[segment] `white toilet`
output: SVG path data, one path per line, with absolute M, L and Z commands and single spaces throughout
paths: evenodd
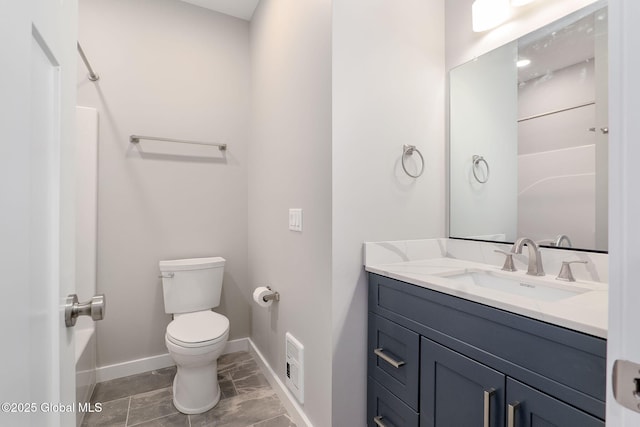
M 165 341 L 169 353 L 178 368 L 173 383 L 173 403 L 180 412 L 187 414 L 196 414 L 205 412 L 215 406 L 221 397 L 217 376 L 217 359 L 221 354 L 228 339 L 229 321 L 226 317 L 210 310 L 219 305 L 224 271 L 225 259 L 220 257 L 187 259 L 163 261 L 159 262 L 163 286 L 165 312 L 173 315 L 174 320 L 167 326 Z

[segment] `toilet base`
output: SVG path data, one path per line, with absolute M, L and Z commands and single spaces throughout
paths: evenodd
M 209 403 L 204 406 L 198 408 L 194 408 L 183 406 L 180 401 L 176 399 L 177 394 L 176 391 L 176 380 L 174 377 L 173 386 L 173 403 L 177 410 L 182 413 L 190 415 L 193 414 L 200 414 L 206 412 L 216 406 L 220 399 L 221 394 L 219 386 L 216 380 L 216 385 L 217 390 L 213 401 Z
M 173 381 L 173 401 L 174 405 L 181 413 L 188 414 L 199 414 L 207 411 L 212 408 L 219 402 L 221 393 L 218 382 L 217 373 L 217 360 L 204 365 L 196 366 L 183 366 L 177 365 L 177 371 Z

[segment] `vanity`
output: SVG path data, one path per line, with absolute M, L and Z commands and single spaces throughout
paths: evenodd
M 497 266 L 443 256 L 433 258 L 375 264 L 367 262 L 368 280 L 368 397 L 367 419 L 369 426 L 443 427 L 454 426 L 490 426 L 500 427 L 549 426 L 584 427 L 605 426 L 606 329 L 606 284 L 584 281 L 556 286 L 554 274 L 539 278 L 528 277 L 524 271 L 504 272 Z M 513 292 L 490 284 L 502 281 L 515 283 Z M 520 282 L 524 285 L 522 291 L 517 289 Z M 485 283 L 482 276 L 490 277 Z

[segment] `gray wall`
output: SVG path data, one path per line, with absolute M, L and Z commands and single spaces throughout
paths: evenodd
M 305 396 L 304 411 L 315 426 L 329 426 L 331 410 L 331 162 L 331 0 L 262 0 L 251 21 L 252 104 L 252 131 L 249 149 L 249 281 L 252 287 L 268 284 L 281 293 L 281 300 L 268 309 L 253 307 L 251 337 L 281 380 L 285 379 L 285 332 L 290 331 L 305 347 Z M 303 208 L 303 232 L 288 231 L 288 208 Z
M 342 0 L 333 2 L 333 47 L 332 224 L 332 266 L 333 276 L 332 299 L 332 423 L 322 425 L 345 426 L 366 426 L 366 381 L 367 307 L 366 276 L 363 269 L 362 248 L 363 241 L 398 240 L 444 236 L 445 193 L 444 136 L 444 1 L 402 0 Z M 400 163 L 403 144 L 413 144 L 424 154 L 425 172 L 419 179 L 410 178 L 403 171 Z M 408 167 L 420 167 L 415 155 L 407 159 Z
M 98 367 L 165 353 L 164 332 L 170 317 L 164 313 L 161 281 L 158 277 L 158 260 L 208 256 L 221 256 L 227 259 L 221 305 L 217 310 L 230 318 L 230 339 L 249 336 L 249 289 L 247 283 L 247 151 L 249 107 L 249 30 L 247 22 L 173 0 L 81 0 L 79 38 L 93 66 L 102 78 L 97 84 L 87 81 L 85 69 L 80 68 L 78 104 L 97 108 L 100 116 L 98 214 L 98 292 L 106 293 L 109 305 L 106 319 L 98 324 Z M 222 161 L 218 149 L 167 143 L 142 142 L 139 148 L 128 142 L 130 133 L 229 143 L 226 159 Z

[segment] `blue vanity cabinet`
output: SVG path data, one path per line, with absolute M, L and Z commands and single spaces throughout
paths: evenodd
M 420 336 L 416 333 L 395 323 L 371 313 L 369 317 L 368 358 L 368 375 L 374 379 L 417 412 L 418 406 L 419 374 L 419 356 Z
M 605 427 L 603 421 L 504 375 L 486 366 L 425 338 L 422 338 L 421 353 L 421 410 L 420 427 L 474 426 L 509 427 Z
M 401 281 L 369 273 L 368 392 L 367 426 L 469 427 L 484 425 L 495 427 L 586 427 L 605 426 L 606 340 Z M 519 402 L 513 413 L 513 424 L 509 424 L 509 406 Z
M 504 427 L 505 376 L 501 373 L 425 338 L 422 338 L 421 349 L 421 414 L 420 427 L 479 426 Z
M 386 389 L 371 377 L 368 377 L 368 390 L 367 427 L 419 427 L 419 414 Z
M 372 313 L 369 315 L 368 334 L 368 426 L 378 426 L 419 427 L 419 417 L 417 413 L 420 381 L 419 372 L 420 337 L 417 333 Z
M 511 378 L 507 378 L 507 418 L 513 418 L 509 427 L 589 427 L 605 427 L 605 422 L 549 396 Z

